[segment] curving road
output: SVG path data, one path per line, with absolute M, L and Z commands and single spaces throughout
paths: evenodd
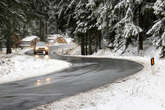
M 120 78 L 122 78 L 133 74 L 143 69 L 142 65 L 131 61 L 125 60 L 114 59 L 102 58 L 83 58 L 65 57 L 52 54 L 49 56 L 53 59 L 62 59 L 70 62 L 74 65 L 71 68 L 58 72 L 43 76 L 34 78 L 27 79 L 22 81 L 18 81 L 0 85 L 0 110 L 26 110 L 40 105 L 49 103 L 60 99 L 65 97 L 70 96 L 77 94 L 81 92 L 84 92 L 94 88 L 97 88 L 104 85 L 108 83 L 111 83 Z M 53 47 L 52 50 L 56 49 L 56 47 Z

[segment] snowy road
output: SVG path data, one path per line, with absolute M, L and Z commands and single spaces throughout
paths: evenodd
M 54 59 L 61 59 L 66 60 L 72 63 L 73 64 L 72 68 L 67 69 L 63 71 L 48 75 L 35 78 L 27 79 L 22 81 L 18 81 L 6 84 L 0 85 L 0 110 L 26 110 L 40 105 L 49 103 L 60 99 L 69 96 L 73 95 L 95 88 L 99 87 L 105 84 L 114 82 L 116 80 L 127 76 L 135 73 L 143 69 L 143 66 L 134 62 L 125 60 L 114 59 L 102 58 L 82 58 L 66 57 L 50 54 L 50 58 Z M 54 51 L 55 47 L 51 49 Z

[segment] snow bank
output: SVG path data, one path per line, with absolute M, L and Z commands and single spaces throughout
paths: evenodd
M 128 49 L 122 54 L 121 54 L 122 52 L 123 51 L 119 50 L 116 52 L 115 52 L 112 50 L 108 48 L 106 48 L 102 49 L 95 53 L 94 52 L 94 56 L 140 56 L 144 57 L 142 56 L 152 57 L 156 57 L 158 58 L 160 53 L 160 49 L 157 49 L 153 46 L 149 44 L 144 44 L 144 50 L 140 52 L 140 54 L 137 53 L 137 47 L 132 45 L 129 45 Z
M 34 57 L 23 55 L 12 55 L 8 56 L 4 55 L 1 55 L 0 58 L 0 83 L 4 83 L 12 81 L 21 80 L 28 78 L 33 77 L 39 76 L 52 73 L 53 72 L 59 71 L 63 69 L 67 68 L 71 66 L 71 64 L 63 61 L 58 60 L 46 59 L 32 58 Z
M 64 45 L 61 46 L 64 46 L 59 48 L 54 52 L 60 55 L 74 55 L 75 52 L 79 51 L 80 47 L 79 49 L 79 45 L 73 44 L 69 45 L 68 44 Z
M 131 109 L 138 110 L 164 110 L 165 108 L 165 94 L 164 96 L 165 89 L 164 85 L 165 83 L 164 79 L 165 77 L 164 73 L 165 71 L 165 67 L 162 66 L 165 62 L 165 60 L 157 60 L 158 63 L 156 64 L 155 69 L 151 69 L 150 65 L 148 64 L 147 63 L 145 69 L 141 72 L 137 74 L 126 79 L 127 80 L 124 79 L 111 85 L 110 85 L 106 88 L 98 89 L 89 93 L 93 93 L 96 94 L 89 99 L 93 99 L 89 102 L 94 104 L 90 104 L 80 108 L 80 110 L 109 110 L 107 109 L 114 110 L 133 110 Z M 77 110 L 79 109 L 74 109 Z
M 143 45 L 144 46 L 144 50 L 140 52 L 140 54 L 137 53 L 137 46 L 135 45 L 130 44 L 127 49 L 123 54 L 120 54 L 124 51 L 121 49 L 120 51 L 120 49 L 116 52 L 106 47 L 105 47 L 92 55 L 93 56 L 111 56 L 109 57 L 114 56 L 120 56 L 118 57 L 123 56 L 141 56 L 154 57 L 158 58 L 160 54 L 160 49 L 156 49 L 150 42 L 151 41 L 145 41 Z M 81 47 L 79 46 L 74 48 L 72 48 L 74 49 L 67 54 L 68 55 L 75 55 L 73 56 L 81 55 Z

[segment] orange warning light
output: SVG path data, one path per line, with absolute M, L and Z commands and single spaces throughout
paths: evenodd
M 152 67 L 155 63 L 154 58 L 151 58 L 151 65 Z

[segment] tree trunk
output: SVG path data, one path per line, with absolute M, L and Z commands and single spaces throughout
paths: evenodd
M 96 37 L 95 35 L 96 39 L 95 44 L 96 45 L 95 48 L 95 52 L 97 52 L 99 43 L 98 44 L 99 40 L 99 35 L 97 31 L 96 32 Z
M 42 39 L 42 20 L 40 18 L 40 39 Z
M 99 42 L 98 46 L 99 44 L 99 49 L 102 49 L 101 42 L 102 42 L 101 31 L 98 31 L 98 44 Z
M 85 47 L 86 55 L 88 55 L 88 37 L 86 33 L 85 35 L 85 39 L 86 39 L 85 43 Z
M 12 48 L 12 44 L 11 39 L 8 35 L 7 38 L 6 43 L 6 47 L 7 49 L 6 54 L 11 54 L 12 53 L 12 49 L 10 48 Z
M 23 25 L 23 37 L 27 36 L 26 35 L 26 27 L 27 23 Z
M 90 31 L 88 34 L 88 39 L 89 51 L 89 55 L 93 54 L 92 53 L 92 41 Z
M 81 55 L 85 55 L 85 41 L 84 36 L 80 36 L 81 40 Z
M 139 33 L 138 38 L 138 52 L 139 54 L 140 50 L 143 50 L 143 38 L 142 33 Z
M 9 23 L 8 28 L 8 32 L 7 30 L 5 35 L 6 41 L 6 45 L 7 51 L 6 49 L 6 54 L 11 54 L 12 53 L 12 49 L 13 41 L 12 34 L 14 33 L 15 29 L 15 24 L 14 20 L 11 20 Z
M 58 21 L 56 17 L 55 26 L 55 33 L 58 33 L 58 29 L 59 29 L 57 21 Z
M 44 20 L 40 19 L 40 37 L 41 41 L 46 41 L 46 39 L 45 35 L 46 31 L 45 32 L 46 28 L 45 24 L 46 24 Z
M 43 22 L 43 41 L 46 41 L 46 23 L 44 19 Z
M 139 54 L 140 50 L 143 50 L 143 33 L 139 33 L 138 36 L 138 52 Z M 143 23 L 142 18 L 141 9 L 141 5 L 139 5 L 139 14 L 138 23 L 141 28 L 143 24 L 141 23 Z
M 0 51 L 2 51 L 2 42 L 0 42 Z
M 45 24 L 45 38 L 47 41 L 48 29 L 48 21 L 46 21 Z

